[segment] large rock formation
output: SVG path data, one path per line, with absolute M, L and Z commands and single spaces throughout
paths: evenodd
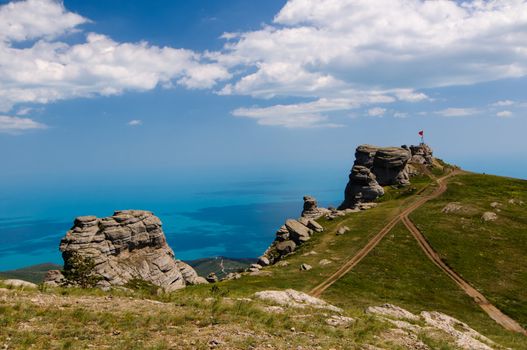
M 400 186 L 408 185 L 410 182 L 410 173 L 408 165 L 410 162 L 418 164 L 432 165 L 433 161 L 432 150 L 427 144 L 420 144 L 419 146 L 385 147 L 380 147 L 369 145 L 361 145 L 357 147 L 355 154 L 355 160 L 354 165 L 349 176 L 349 181 L 345 190 L 345 198 L 339 209 L 353 208 L 358 204 L 362 202 L 371 202 L 384 194 L 383 186 L 387 186 L 391 185 Z
M 115 212 L 113 216 L 102 218 L 98 218 L 94 216 L 85 216 L 76 218 L 73 227 L 67 233 L 60 243 L 60 250 L 63 256 L 65 270 L 71 268 L 70 260 L 73 256 L 90 257 L 95 264 L 93 273 L 103 278 L 98 284 L 102 287 L 106 287 L 124 285 L 132 279 L 141 279 L 152 283 L 166 290 L 171 291 L 182 288 L 189 284 L 207 283 L 204 279 L 198 276 L 194 269 L 182 261 L 175 260 L 173 250 L 167 245 L 161 221 L 149 211 L 137 210 L 124 210 Z M 56 282 L 61 278 L 55 273 L 50 273 L 48 281 L 52 283 Z

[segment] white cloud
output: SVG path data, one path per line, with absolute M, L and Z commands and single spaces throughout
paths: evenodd
M 20 41 L 41 38 L 52 38 L 73 31 L 75 27 L 89 21 L 81 16 L 67 11 L 61 2 L 48 0 L 27 0 L 25 1 L 14 1 L 4 5 L 0 6 L 0 41 Z
M 139 126 L 143 124 L 142 120 L 134 119 L 135 120 L 130 120 L 127 124 L 130 126 Z
M 402 112 L 395 112 L 393 115 L 394 118 L 398 118 L 403 119 L 408 117 L 408 113 Z
M 385 114 L 386 110 L 385 108 L 376 107 L 368 110 L 368 115 L 370 116 L 377 117 L 381 117 Z
M 11 116 L 0 115 L 0 133 L 4 133 L 17 134 L 27 131 L 37 129 L 43 129 L 47 128 L 47 126 L 28 118 L 15 117 Z
M 507 118 L 512 117 L 513 113 L 511 111 L 505 110 L 506 111 L 501 111 L 497 113 L 496 112 L 496 116 L 500 117 L 501 118 Z
M 346 98 L 347 91 L 361 91 L 365 97 L 372 91 L 382 91 L 401 101 L 418 102 L 430 99 L 420 89 L 471 84 L 527 75 L 527 2 L 523 0 L 463 1 L 378 0 L 289 0 L 275 17 L 273 23 L 258 30 L 239 33 L 227 33 L 222 36 L 228 41 L 222 51 L 209 54 L 210 58 L 236 72 L 235 79 L 222 89 L 220 94 L 239 94 L 268 99 L 277 96 L 293 96 L 317 99 L 324 98 Z M 463 112 L 452 110 L 444 113 L 456 115 Z
M 514 101 L 510 100 L 500 100 L 502 101 L 498 101 L 492 104 L 492 106 L 497 107 L 501 107 L 514 105 L 515 103 Z
M 154 46 L 146 42 L 130 43 L 117 42 L 104 35 L 93 33 L 86 34 L 84 42 L 72 44 L 55 39 L 61 35 L 77 30 L 77 26 L 87 21 L 85 18 L 67 11 L 61 2 L 53 0 L 27 0 L 9 3 L 0 7 L 0 39 L 0 111 L 10 110 L 13 105 L 20 103 L 46 103 L 69 98 L 119 94 L 129 90 L 141 91 L 150 90 L 158 86 L 170 87 L 173 82 L 190 89 L 212 88 L 219 80 L 227 79 L 229 74 L 226 68 L 208 60 L 202 55 L 189 50 Z M 19 47 L 13 44 L 26 39 L 35 40 L 28 46 Z
M 435 112 L 437 114 L 444 117 L 459 117 L 470 116 L 479 113 L 479 110 L 478 110 L 474 108 L 448 108 L 443 110 Z

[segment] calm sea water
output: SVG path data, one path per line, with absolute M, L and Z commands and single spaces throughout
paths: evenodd
M 349 170 L 347 166 L 330 169 L 326 166 L 312 169 L 287 169 L 270 174 L 264 170 L 243 174 L 239 171 L 220 171 L 200 172 L 200 177 L 171 174 L 141 176 L 136 174 L 90 178 L 82 178 L 62 176 L 46 176 L 47 182 L 38 177 L 4 181 L 0 181 L 0 271 L 46 262 L 63 263 L 58 248 L 61 238 L 71 226 L 76 216 L 85 215 L 109 216 L 117 209 L 144 209 L 152 211 L 162 219 L 166 236 L 177 257 L 185 260 L 215 256 L 242 257 L 258 257 L 274 238 L 274 233 L 287 218 L 300 216 L 304 194 L 314 195 L 323 206 L 337 205 L 341 202 Z M 455 163 L 469 170 L 522 178 L 527 178 L 527 167 L 512 160 L 490 162 L 486 159 L 453 159 Z
M 175 252 L 177 258 L 186 260 L 214 256 L 243 257 L 258 257 L 274 238 L 274 233 L 287 218 L 300 216 L 303 194 L 315 195 L 323 205 L 338 205 L 342 199 L 348 169 L 329 172 L 298 171 L 293 174 L 276 174 L 243 176 L 205 177 L 200 179 L 155 177 L 144 180 L 132 177 L 128 182 L 107 180 L 66 179 L 58 182 L 15 186 L 2 191 L 0 197 L 0 271 L 46 262 L 63 263 L 58 248 L 61 238 L 71 226 L 76 216 L 85 215 L 109 216 L 117 209 L 144 209 L 152 211 L 161 218 L 168 242 Z

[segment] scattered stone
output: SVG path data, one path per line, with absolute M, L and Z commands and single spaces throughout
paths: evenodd
M 312 268 L 312 266 L 308 264 L 304 263 L 300 266 L 300 270 L 307 271 L 311 270 Z
M 488 344 L 494 345 L 494 342 L 487 338 L 468 326 L 468 325 L 450 316 L 435 311 L 431 312 L 424 311 L 420 314 L 428 325 L 441 330 L 449 334 L 454 337 L 456 341 L 456 345 L 464 349 L 471 350 L 493 350 Z
M 399 346 L 405 349 L 422 350 L 430 350 L 430 348 L 419 339 L 418 335 L 401 329 L 395 328 L 382 333 L 382 337 L 384 340 Z
M 289 232 L 291 239 L 297 244 L 301 244 L 309 240 L 313 232 L 313 231 L 300 223 L 296 220 L 288 219 L 285 224 L 285 225 Z
M 304 256 L 309 256 L 318 255 L 318 253 L 317 252 L 312 250 L 312 251 L 307 252 L 301 255 Z
M 168 291 L 177 290 L 190 284 L 205 283 L 190 266 L 174 258 L 174 253 L 167 243 L 160 219 L 148 211 L 140 210 L 123 210 L 115 212 L 113 216 L 100 219 L 94 216 L 82 216 L 75 219 L 73 228 L 68 231 L 61 241 L 60 248 L 64 261 L 64 270 L 71 269 L 70 259 L 77 255 L 93 259 L 95 265 L 93 273 L 102 278 L 97 286 L 107 289 L 113 286 L 121 286 L 133 279 L 141 279 L 152 283 Z M 45 281 L 55 285 L 60 277 L 57 273 L 50 273 Z
M 339 230 L 337 230 L 336 235 L 342 235 L 351 230 L 348 228 L 350 227 L 344 226 L 341 227 L 337 229 Z
M 44 284 L 49 287 L 57 287 L 63 284 L 65 280 L 64 276 L 60 270 L 51 270 L 47 271 L 44 277 Z
M 262 256 L 258 258 L 258 264 L 261 266 L 266 266 L 270 265 L 270 263 L 269 259 L 265 256 Z
M 342 309 L 329 304 L 321 299 L 313 297 L 305 293 L 290 289 L 282 291 L 269 290 L 267 291 L 261 291 L 254 294 L 256 298 L 273 302 L 283 306 L 298 308 L 312 307 L 319 309 L 325 309 L 336 312 L 342 312 Z
M 509 199 L 508 203 L 511 204 L 523 205 L 524 203 L 524 202 L 518 199 Z
M 327 259 L 323 259 L 319 261 L 319 265 L 324 266 L 331 264 L 332 264 L 332 261 Z
M 495 208 L 497 208 L 501 206 L 501 203 L 497 202 L 492 202 L 491 204 L 490 202 L 490 207 Z
M 289 265 L 289 262 L 285 261 L 280 261 L 275 265 L 281 267 L 285 267 Z
M 236 280 L 241 278 L 243 276 L 239 273 L 231 272 L 232 273 L 228 273 L 223 279 L 224 280 Z
M 288 241 L 278 242 L 276 245 L 276 251 L 282 256 L 288 254 L 292 252 L 296 249 L 296 244 L 295 242 L 291 240 L 286 240 Z
M 442 213 L 446 213 L 446 214 L 455 212 L 459 212 L 462 208 L 462 207 L 459 203 L 455 202 L 450 202 L 452 203 L 448 203 L 441 211 Z
M 346 327 L 356 321 L 352 318 L 338 315 L 332 315 L 332 316 L 327 319 L 326 318 L 326 323 L 334 327 Z
M 0 281 L 1 282 L 6 286 L 13 288 L 23 288 L 36 289 L 39 287 L 36 284 L 22 280 L 16 279 L 8 279 L 4 280 Z
M 419 316 L 416 315 L 404 309 L 394 305 L 386 303 L 380 306 L 369 307 L 366 309 L 366 313 L 376 314 L 379 315 L 402 319 L 407 319 L 415 321 L 419 320 Z
M 481 220 L 485 222 L 494 221 L 498 218 L 496 213 L 492 212 L 484 212 L 481 218 Z
M 212 272 L 206 277 L 206 281 L 210 283 L 215 283 L 219 281 L 218 277 L 217 276 L 214 272 Z
M 313 230 L 314 231 L 319 233 L 324 231 L 323 227 L 317 222 L 313 219 L 309 219 L 307 223 L 307 227 Z

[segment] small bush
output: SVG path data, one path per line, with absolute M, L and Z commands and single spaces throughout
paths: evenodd
M 73 253 L 67 261 L 67 265 L 63 271 L 64 279 L 63 286 L 77 286 L 84 289 L 88 288 L 92 288 L 96 286 L 98 282 L 102 280 L 102 277 L 94 273 L 95 262 L 92 258 L 83 256 L 77 253 Z

